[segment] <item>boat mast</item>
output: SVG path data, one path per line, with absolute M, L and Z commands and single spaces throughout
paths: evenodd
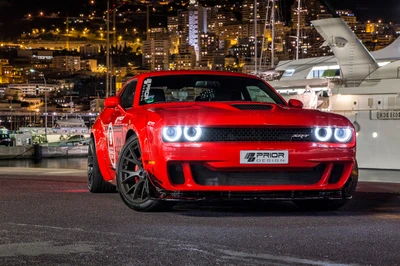
M 109 24 L 110 17 L 109 16 L 110 6 L 110 2 L 111 1 L 107 0 L 107 8 L 106 21 L 107 19 L 106 28 L 107 33 L 106 40 L 106 75 L 105 96 L 107 99 L 110 95 L 109 93 L 110 81 L 110 39 L 109 35 L 110 31 Z
M 301 4 L 300 0 L 298 0 L 297 17 L 297 26 L 296 43 L 296 60 L 298 60 L 299 54 L 299 46 L 300 30 L 300 12 Z
M 272 0 L 272 4 L 271 19 L 271 27 L 272 35 L 271 52 L 271 69 L 274 68 L 274 49 L 275 31 L 275 0 Z
M 260 54 L 259 67 L 261 70 L 262 64 L 262 59 L 264 50 L 265 36 L 266 31 L 268 23 L 269 13 L 269 1 L 271 0 L 268 0 L 267 9 L 266 13 L 264 26 L 263 30 L 262 43 L 261 53 Z M 266 42 L 266 45 L 268 51 L 268 42 Z
M 254 53 L 255 57 L 254 64 L 255 62 L 254 68 L 255 66 L 254 73 L 257 74 L 257 0 L 254 0 Z

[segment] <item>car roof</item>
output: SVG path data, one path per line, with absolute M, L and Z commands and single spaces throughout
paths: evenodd
M 256 76 L 237 72 L 222 71 L 212 70 L 168 70 L 170 71 L 165 70 L 163 71 L 152 71 L 144 73 L 139 74 L 133 77 L 134 78 L 144 78 L 152 76 L 152 77 L 157 76 L 179 75 L 220 75 L 228 76 L 243 77 L 260 79 Z

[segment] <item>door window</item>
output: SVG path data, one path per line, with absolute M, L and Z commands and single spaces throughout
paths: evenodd
M 131 108 L 133 105 L 134 98 L 137 82 L 137 80 L 132 80 L 126 85 L 124 90 L 121 96 L 121 106 L 126 109 Z

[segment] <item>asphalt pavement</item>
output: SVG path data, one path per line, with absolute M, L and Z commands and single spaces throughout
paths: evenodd
M 86 170 L 0 167 L 0 265 L 178 265 L 380 265 L 400 265 L 400 183 L 384 181 L 375 182 L 361 181 L 353 198 L 342 208 L 336 211 L 324 212 L 303 211 L 290 202 L 212 202 L 180 203 L 168 212 L 143 213 L 134 211 L 125 206 L 117 193 L 107 194 L 91 194 L 86 187 Z

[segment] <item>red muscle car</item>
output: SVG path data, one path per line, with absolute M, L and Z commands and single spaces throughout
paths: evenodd
M 302 109 L 302 103 L 297 100 L 286 101 L 262 79 L 251 75 L 217 71 L 160 71 L 137 75 L 126 83 L 118 95 L 107 98 L 104 103 L 105 108 L 97 118 L 92 128 L 88 160 L 88 188 L 93 193 L 118 191 L 125 204 L 134 210 L 147 211 L 167 209 L 180 200 L 236 199 L 291 200 L 301 208 L 324 209 L 336 209 L 344 205 L 352 196 L 358 182 L 358 171 L 356 159 L 356 139 L 355 130 L 351 122 L 341 115 L 315 110 Z

